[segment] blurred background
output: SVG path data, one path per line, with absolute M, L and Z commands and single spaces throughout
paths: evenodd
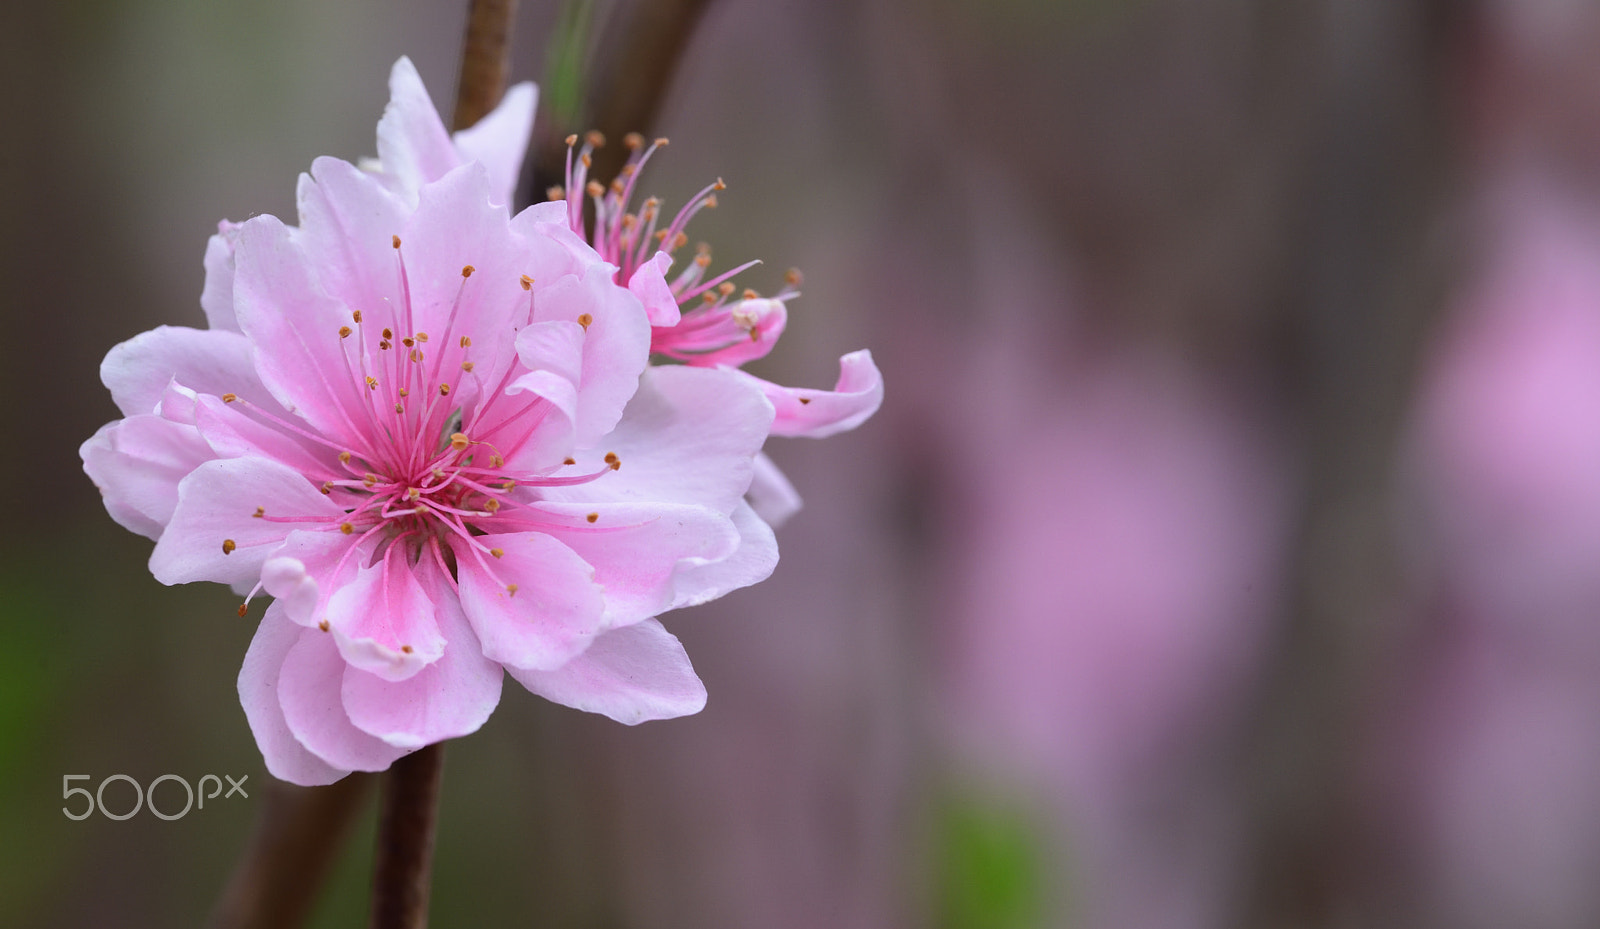
M 790 264 L 807 272 L 782 345 L 754 369 L 784 383 L 831 386 L 839 354 L 870 346 L 885 374 L 889 398 L 875 419 L 844 437 L 769 443 L 807 505 L 779 534 L 783 562 L 769 583 L 669 617 L 711 692 L 699 717 L 630 728 L 547 704 L 512 686 L 484 731 L 449 746 L 435 874 L 434 925 L 717 929 L 1338 926 L 1561 929 L 1600 926 L 1600 217 L 1600 6 L 1560 0 L 714 0 L 689 40 L 653 130 L 671 137 L 643 185 L 674 205 L 718 175 L 730 188 L 690 232 L 717 246 L 717 267 L 764 258 L 742 281 L 770 292 Z M 370 155 L 390 64 L 407 53 L 446 112 L 453 95 L 465 2 L 92 0 L 9 4 L 0 16 L 0 395 L 20 424 L 0 484 L 0 922 L 43 927 L 200 925 L 248 838 L 266 778 L 233 686 L 253 626 L 222 587 L 162 588 L 144 568 L 151 544 L 111 523 L 75 451 L 115 410 L 96 370 L 111 345 L 161 323 L 200 325 L 201 254 L 217 220 L 294 214 L 294 179 L 317 155 Z M 117 773 L 147 784 L 164 774 L 249 776 L 248 791 L 175 821 L 64 817 L 61 776 Z M 598 3 L 575 40 L 556 3 L 522 0 L 511 78 L 543 80 L 648 3 Z M 364 924 L 374 816 L 366 807 L 312 920 L 319 928 Z

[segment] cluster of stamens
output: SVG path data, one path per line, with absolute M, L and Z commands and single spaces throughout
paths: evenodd
M 622 466 L 618 456 L 609 452 L 594 470 L 570 474 L 533 471 L 510 466 L 529 443 L 550 408 L 544 404 L 516 407 L 505 391 L 519 371 L 511 364 L 492 386 L 484 381 L 472 356 L 473 337 L 456 331 L 460 307 L 476 268 L 467 264 L 440 341 L 412 326 L 411 295 L 400 236 L 393 236 L 401 304 L 390 325 L 376 327 L 360 309 L 352 310 L 350 322 L 328 335 L 339 342 L 344 368 L 342 385 L 328 372 L 349 442 L 337 442 L 228 392 L 221 399 L 264 423 L 333 452 L 300 469 L 344 511 L 337 517 L 276 513 L 256 505 L 253 517 L 355 537 L 344 556 L 348 560 L 375 538 L 374 559 L 405 558 L 408 564 L 430 556 L 453 578 L 457 552 L 470 552 L 492 576 L 500 577 L 491 565 L 505 553 L 478 541 L 481 535 L 523 528 L 536 493 L 517 493 L 518 489 L 567 486 L 590 482 Z M 529 295 L 526 321 L 532 317 L 532 278 L 524 275 L 518 281 Z M 464 385 L 476 391 L 477 403 L 460 406 Z M 518 584 L 502 578 L 502 586 L 514 597 Z M 224 555 L 236 550 L 236 541 L 222 540 Z M 451 536 L 466 544 L 443 545 Z M 559 471 L 578 462 L 568 457 Z
M 606 143 L 601 133 L 591 131 L 582 138 L 569 135 L 565 187 L 552 187 L 547 193 L 551 200 L 566 200 L 568 225 L 595 248 L 600 256 L 617 267 L 616 281 L 625 286 L 638 268 L 661 251 L 673 256 L 688 244 L 687 225 L 699 211 L 717 207 L 717 193 L 727 188 L 720 177 L 694 195 L 662 229 L 662 200 L 648 196 L 636 212 L 629 210 L 640 172 L 656 151 L 669 143 L 662 137 L 647 144 L 640 134 L 630 133 L 623 139 L 629 154 L 617 177 L 607 184 L 589 178 L 594 151 Z M 731 279 L 761 262 L 755 259 L 708 278 L 712 257 L 710 245 L 698 242 L 693 258 L 667 283 L 683 313 L 677 326 L 656 328 L 651 351 L 679 361 L 714 360 L 714 353 L 744 340 L 760 341 L 771 312 L 760 305 L 767 300 L 782 303 L 798 295 L 801 277 L 797 269 L 787 272 L 783 289 L 768 299 L 751 289 L 739 290 Z M 584 197 L 593 207 L 592 227 L 584 228 Z M 568 196 L 572 191 L 582 191 L 583 197 Z

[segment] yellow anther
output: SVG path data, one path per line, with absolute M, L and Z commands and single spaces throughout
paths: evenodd
M 242 618 L 246 616 L 248 611 L 248 602 L 241 603 L 237 610 L 238 616 Z
M 811 403 L 811 398 L 807 397 L 800 397 L 799 400 L 800 404 L 805 405 Z
M 470 337 L 466 336 L 461 336 L 459 340 L 459 346 L 464 349 L 470 347 L 472 343 Z
M 475 362 L 467 361 L 462 363 L 461 367 L 463 371 L 470 372 L 475 368 Z
M 394 408 L 396 414 L 404 414 L 404 408 L 402 404 L 396 403 Z
M 591 523 L 595 523 L 599 517 L 599 513 L 595 512 L 591 512 L 585 517 L 587 522 Z
M 492 454 L 490 458 L 491 466 L 497 468 L 504 465 L 504 460 L 502 456 L 498 454 Z
M 341 339 L 347 338 L 353 331 L 349 326 L 341 326 L 339 330 L 339 335 Z
M 394 337 L 393 330 L 389 327 L 384 327 L 381 331 L 382 338 L 386 340 L 392 340 Z
M 402 339 L 402 344 L 409 348 L 414 347 L 415 343 L 414 339 L 410 337 L 405 337 L 407 338 Z
M 414 348 L 409 353 L 410 360 L 415 363 L 419 363 L 422 361 L 424 356 L 422 350 Z
M 490 554 L 497 559 L 503 557 L 504 551 L 500 548 L 490 548 Z
M 429 341 L 429 336 L 426 332 L 420 331 L 415 334 L 416 340 L 421 343 L 425 343 Z
M 469 264 L 462 267 L 462 275 L 464 279 L 470 277 L 475 270 L 474 266 Z
M 431 476 L 436 480 L 443 481 L 446 476 L 445 472 L 440 468 L 436 468 L 431 471 Z
M 225 539 L 222 543 L 221 549 L 225 555 L 230 554 L 235 550 L 237 546 L 235 541 L 231 539 Z
M 501 506 L 500 502 L 496 499 L 491 499 L 485 502 L 483 509 L 490 514 L 497 513 Z
M 380 350 L 386 351 L 392 349 L 392 343 L 386 340 L 380 340 L 379 346 Z
M 578 316 L 577 319 L 578 324 L 586 330 L 593 322 L 592 314 L 584 313 Z
M 546 191 L 548 201 L 563 201 L 565 198 L 565 189 L 560 185 L 551 185 Z
M 753 289 L 748 288 L 743 291 L 742 298 L 746 300 L 757 299 L 760 297 L 759 293 Z
M 603 460 L 613 470 L 620 470 L 620 458 L 613 452 L 607 452 Z
M 409 392 L 407 388 L 400 388 L 398 391 L 398 395 L 403 398 L 408 396 Z
M 457 451 L 464 450 L 468 445 L 470 441 L 467 435 L 461 432 L 456 432 L 451 435 L 450 440 L 451 447 Z
M 726 185 L 722 178 L 718 177 L 712 188 L 719 191 L 726 189 Z
M 563 464 L 568 466 L 576 464 L 575 458 L 568 457 L 564 459 Z
M 327 481 L 319 489 L 323 495 L 331 495 L 333 487 L 333 481 Z
M 636 132 L 628 132 L 624 138 L 624 146 L 630 150 L 635 150 L 643 146 L 644 142 L 642 135 Z
M 341 451 L 338 456 L 338 460 L 342 463 L 348 463 L 352 458 L 352 453 L 349 451 Z
M 733 283 L 725 281 L 718 286 L 717 290 L 721 295 L 726 296 L 731 295 L 735 289 L 735 285 Z
M 355 323 L 360 324 L 362 321 L 362 312 L 358 309 L 353 311 L 352 312 L 352 318 Z
M 514 583 L 507 585 L 507 593 L 514 598 L 520 586 Z
M 585 190 L 587 195 L 594 198 L 600 198 L 606 189 L 597 181 L 590 180 L 587 184 Z
M 413 514 L 426 514 L 428 511 L 428 506 L 421 504 L 419 504 L 413 508 Z
M 526 291 L 531 290 L 531 286 L 534 281 L 534 279 L 525 274 L 520 276 L 519 280 L 522 287 Z
M 402 645 L 401 651 L 406 654 L 412 654 L 414 650 L 411 645 L 407 644 L 408 645 Z
M 401 238 L 397 235 L 392 235 L 392 247 L 398 250 L 401 246 Z
M 446 396 L 450 393 L 450 389 L 448 384 L 441 384 L 439 387 L 439 392 L 441 396 Z
M 265 513 L 264 507 L 258 506 L 255 511 L 253 515 L 254 518 L 260 518 L 264 517 Z
M 785 275 L 785 282 L 790 285 L 797 286 L 803 282 L 803 276 L 801 272 L 798 268 L 789 268 Z
M 328 632 L 330 628 L 329 622 L 326 619 L 320 620 L 317 625 L 320 631 Z
M 341 533 L 348 535 L 352 533 L 354 528 L 352 523 L 344 522 L 339 526 Z
M 597 130 L 589 130 L 585 135 L 585 142 L 596 149 L 604 146 L 606 141 L 604 135 Z
M 421 489 L 414 487 L 408 487 L 406 494 L 406 498 L 413 501 L 419 498 L 421 494 Z
M 238 400 L 237 394 L 229 392 L 222 395 L 222 400 L 226 403 L 231 403 Z
M 577 134 L 569 134 L 564 140 L 566 145 L 571 146 L 575 145 L 578 139 Z
M 366 382 L 370 389 L 376 389 L 378 382 L 376 378 L 370 375 L 366 377 Z

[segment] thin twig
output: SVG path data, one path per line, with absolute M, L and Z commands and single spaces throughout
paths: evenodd
M 371 776 L 357 773 L 327 787 L 304 788 L 267 778 L 260 796 L 260 805 L 254 832 L 207 924 L 208 929 L 294 929 L 304 925 L 331 866 L 341 848 L 372 781 Z
M 469 11 L 453 123 L 454 130 L 470 128 L 498 104 L 507 86 L 511 32 L 518 0 L 472 0 Z
M 442 770 L 443 745 L 436 742 L 396 761 L 384 777 L 374 872 L 370 929 L 426 929 L 438 798 Z

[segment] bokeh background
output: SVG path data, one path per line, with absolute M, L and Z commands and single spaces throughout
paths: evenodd
M 669 618 L 711 691 L 699 717 L 631 729 L 541 702 L 512 686 L 485 730 L 448 747 L 433 909 L 435 925 L 716 929 L 1335 926 L 1568 929 L 1600 925 L 1600 194 L 1600 7 L 1574 0 L 715 0 L 693 35 L 654 129 L 673 138 L 645 185 L 674 204 L 717 175 L 731 187 L 691 231 L 716 246 L 719 265 L 765 258 L 744 281 L 770 291 L 791 263 L 807 273 L 784 341 L 757 370 L 785 383 L 831 385 L 838 354 L 870 346 L 889 385 L 879 416 L 848 436 L 768 445 L 808 503 L 779 534 L 783 560 L 770 582 Z M 75 447 L 115 413 L 96 368 L 111 345 L 160 323 L 200 325 L 201 254 L 217 220 L 293 214 L 294 177 L 317 155 L 369 155 L 393 59 L 410 54 L 442 109 L 452 97 L 465 3 L 190 0 L 21 2 L 0 11 L 0 390 L 12 422 L 0 482 L 0 924 L 47 927 L 200 925 L 248 838 L 265 775 L 233 684 L 253 627 L 223 588 L 162 588 L 143 567 L 151 545 L 113 525 L 80 467 Z M 249 775 L 250 792 L 173 821 L 64 817 L 61 776 Z M 364 925 L 373 815 L 365 810 L 312 925 Z M 523 0 L 512 79 L 550 74 L 557 4 Z M 646 0 L 614 0 L 593 10 L 594 37 Z

